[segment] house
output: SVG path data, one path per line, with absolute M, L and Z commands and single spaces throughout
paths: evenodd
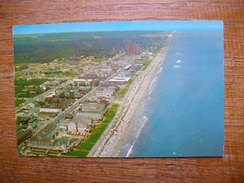
M 99 86 L 100 82 L 98 79 L 93 79 L 90 83 L 91 88 L 92 87 Z
M 28 106 L 29 108 L 33 109 L 35 106 L 35 104 L 33 103 L 29 103 Z
M 30 119 L 30 117 L 28 116 L 26 117 L 22 117 L 20 120 L 20 124 L 21 126 L 25 124 L 29 124 L 28 123 Z
M 86 91 L 82 90 L 80 92 L 82 95 L 86 95 Z
M 28 129 L 32 130 L 33 131 L 37 126 L 38 125 L 38 121 L 36 120 L 33 122 L 29 123 Z
M 36 93 L 36 91 L 30 91 L 29 94 L 31 95 L 35 95 Z
M 35 87 L 35 85 L 30 85 L 28 86 L 27 87 L 27 88 L 29 91 L 34 89 Z
M 56 97 L 47 97 L 46 96 L 45 101 L 52 103 L 56 103 L 59 102 L 58 98 Z
M 72 99 L 63 99 L 60 103 L 55 106 L 58 108 L 64 110 L 73 104 L 74 100 Z
M 74 97 L 76 98 L 80 98 L 81 96 L 81 94 L 77 88 L 75 91 L 74 89 Z
M 84 86 L 80 87 L 77 89 L 85 91 L 87 94 L 91 89 L 91 87 L 87 86 Z
M 64 96 L 65 90 L 61 89 L 59 89 L 55 91 L 55 96 L 59 97 L 63 97 Z
M 35 121 L 35 118 L 31 116 L 24 116 L 26 117 L 22 117 L 20 120 L 20 126 L 22 126 L 22 128 L 26 129 L 28 127 L 29 123 L 31 123 Z

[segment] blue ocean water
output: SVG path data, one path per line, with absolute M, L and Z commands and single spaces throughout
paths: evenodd
M 133 126 L 129 135 L 125 141 L 123 146 L 117 156 L 120 157 L 183 157 L 206 156 L 219 156 L 223 155 L 224 136 L 224 92 L 223 35 L 223 31 L 177 31 L 173 36 L 167 55 L 163 64 L 158 66 L 158 71 L 155 78 L 151 84 L 149 93 L 145 97 L 141 106 L 137 110 L 133 122 Z

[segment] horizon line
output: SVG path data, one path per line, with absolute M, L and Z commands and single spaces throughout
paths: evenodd
M 88 32 L 110 32 L 133 31 L 156 31 L 193 30 L 223 30 L 223 22 L 218 20 L 167 20 L 163 21 L 125 21 L 103 22 L 73 22 L 67 23 L 45 24 L 39 24 L 19 25 L 13 26 L 12 31 L 13 35 L 40 34 L 49 33 L 65 33 Z

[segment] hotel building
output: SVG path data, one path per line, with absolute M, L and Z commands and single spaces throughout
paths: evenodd
M 126 44 L 125 47 L 125 54 L 128 55 L 138 55 L 138 45 L 136 44 Z

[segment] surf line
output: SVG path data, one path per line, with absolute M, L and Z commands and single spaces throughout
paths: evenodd
M 141 131 L 145 125 L 148 120 L 149 119 L 145 116 L 143 116 L 144 122 L 138 131 L 136 135 L 135 141 L 134 141 L 132 145 L 129 149 L 126 155 L 126 157 L 129 157 L 132 152 L 134 146 L 136 141 L 138 138 L 141 132 Z

